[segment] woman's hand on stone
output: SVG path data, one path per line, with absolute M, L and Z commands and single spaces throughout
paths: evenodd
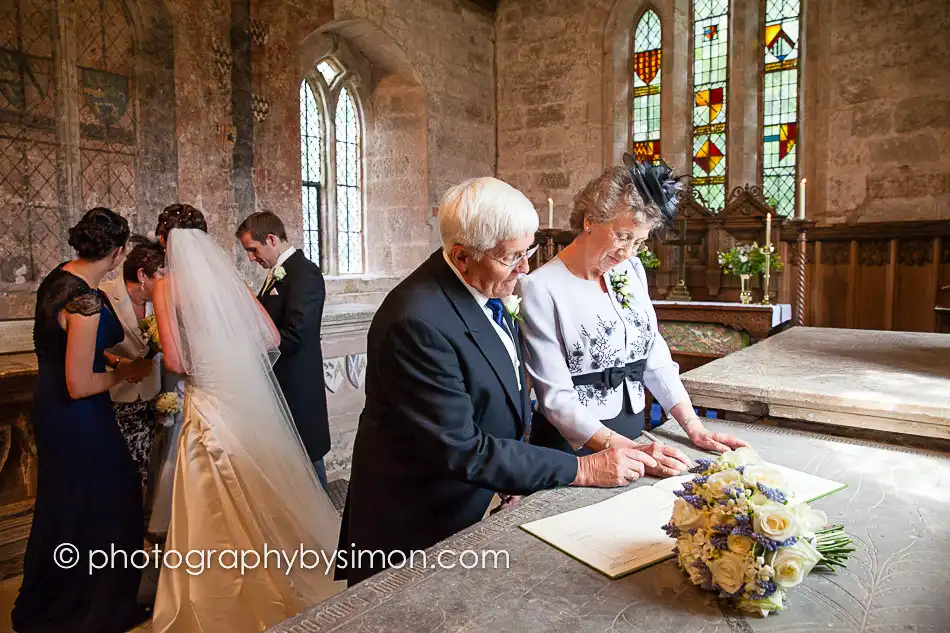
M 737 448 L 750 446 L 745 441 L 727 434 L 710 432 L 698 419 L 696 421 L 689 423 L 686 430 L 692 443 L 698 448 L 705 450 L 723 453 Z

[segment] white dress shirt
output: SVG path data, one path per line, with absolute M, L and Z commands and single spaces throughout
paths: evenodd
M 451 269 L 471 294 L 480 307 L 508 352 L 510 358 L 512 362 L 519 391 L 522 387 L 520 379 L 518 355 L 513 338 L 513 333 L 510 334 L 500 327 L 498 323 L 494 320 L 493 314 L 487 303 L 490 298 L 475 288 L 469 285 L 452 263 L 443 249 L 443 258 Z
M 610 273 L 603 275 L 609 292 L 604 293 L 598 282 L 578 278 L 567 269 L 560 257 L 556 257 L 529 275 L 521 278 L 517 292 L 522 295 L 523 339 L 525 346 L 525 369 L 532 379 L 539 409 L 575 449 L 581 447 L 603 426 L 601 421 L 612 419 L 620 413 L 623 401 L 622 388 L 610 389 L 587 385 L 575 386 L 571 377 L 647 359 L 642 381 L 667 412 L 686 397 L 686 391 L 679 377 L 679 365 L 673 361 L 668 347 L 658 331 L 656 314 L 650 299 L 645 272 L 639 259 L 635 257 L 618 265 L 611 273 L 626 273 L 631 283 L 629 307 L 623 309 L 610 285 Z M 621 387 L 626 388 L 635 414 L 645 408 L 643 384 L 626 379 Z
M 294 246 L 290 246 L 280 254 L 274 266 L 268 272 L 263 288 L 267 288 L 271 282 L 273 277 L 273 273 L 276 268 L 283 265 L 283 264 L 296 250 Z

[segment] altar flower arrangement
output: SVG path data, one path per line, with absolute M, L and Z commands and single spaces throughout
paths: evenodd
M 826 527 L 827 515 L 805 503 L 788 504 L 789 489 L 781 473 L 767 464 L 749 447 L 723 453 L 717 460 L 700 459 L 690 472 L 698 475 L 677 492 L 672 517 L 664 529 L 676 542 L 677 563 L 695 585 L 733 601 L 739 609 L 766 615 L 785 608 L 787 594 L 818 566 L 833 570 L 844 565 L 854 548 L 841 526 Z
M 643 266 L 646 270 L 657 269 L 660 265 L 660 261 L 658 258 L 648 247 L 645 246 L 639 251 L 638 256 Z
M 149 349 L 146 358 L 152 358 L 162 351 L 162 347 L 157 322 L 155 315 L 150 315 L 140 321 L 139 325 Z
M 766 248 L 754 243 L 750 244 L 740 244 L 725 252 L 718 252 L 718 263 L 723 269 L 723 273 L 740 275 L 759 275 L 765 272 L 766 253 L 771 253 L 769 269 L 778 273 L 784 268 L 783 263 L 775 251 L 774 245 L 770 245 Z

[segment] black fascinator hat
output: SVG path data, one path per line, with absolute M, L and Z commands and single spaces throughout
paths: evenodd
M 659 208 L 664 226 L 669 228 L 674 225 L 677 209 L 678 199 L 685 186 L 682 182 L 686 176 L 674 176 L 671 167 L 664 162 L 656 164 L 645 161 L 637 161 L 630 153 L 624 153 L 623 158 L 624 164 L 628 170 L 635 185 L 644 202 L 654 204 Z

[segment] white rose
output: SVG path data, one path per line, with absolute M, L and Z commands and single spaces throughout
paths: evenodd
M 273 278 L 277 281 L 281 280 L 286 276 L 286 272 L 283 266 L 277 266 L 273 269 L 272 274 Z
M 829 522 L 825 512 L 811 508 L 808 504 L 803 503 L 789 508 L 798 519 L 803 533 L 812 534 L 826 526 Z
M 755 530 L 769 538 L 775 541 L 782 542 L 793 536 L 797 536 L 800 531 L 800 522 L 797 516 L 785 505 L 774 503 L 768 503 L 758 508 L 755 513 Z
M 780 548 L 774 555 L 771 566 L 774 570 L 774 580 L 778 586 L 787 589 L 797 586 L 812 570 L 818 563 L 822 557 L 816 548 L 806 540 L 801 539 L 793 546 Z
M 755 541 L 751 538 L 743 535 L 732 534 L 727 537 L 728 550 L 738 555 L 744 555 L 752 551 L 755 545 Z
M 738 485 L 741 485 L 741 475 L 736 469 L 728 469 L 709 476 L 706 483 L 709 488 L 718 495 L 723 495 L 726 488 Z
M 674 526 L 685 529 L 705 527 L 706 518 L 703 512 L 694 507 L 693 505 L 681 498 L 677 498 L 674 504 L 672 520 Z
M 720 457 L 718 461 L 723 464 L 735 468 L 755 464 L 759 464 L 763 461 L 757 453 L 751 447 L 740 447 L 740 448 L 723 453 Z
M 744 557 L 731 552 L 727 552 L 715 560 L 711 561 L 708 565 L 712 573 L 712 579 L 724 591 L 728 593 L 734 593 L 740 590 L 745 584 L 745 561 Z
M 522 298 L 517 295 L 513 294 L 502 299 L 502 302 L 506 310 L 509 314 L 514 316 L 519 314 Z
M 762 484 L 768 487 L 780 490 L 785 493 L 787 489 L 787 484 L 781 472 L 770 466 L 763 464 L 752 464 L 745 467 L 743 473 L 743 478 L 747 484 L 754 488 L 758 484 Z

